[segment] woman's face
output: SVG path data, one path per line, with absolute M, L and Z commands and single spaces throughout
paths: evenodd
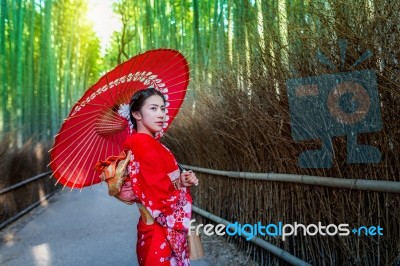
M 163 99 L 157 95 L 153 95 L 146 99 L 143 105 L 140 110 L 141 111 L 133 112 L 132 114 L 136 121 L 137 127 L 137 133 L 145 133 L 149 134 L 153 136 L 158 132 L 162 130 L 165 118 L 165 105 Z

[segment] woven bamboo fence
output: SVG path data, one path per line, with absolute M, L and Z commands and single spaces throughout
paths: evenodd
M 331 169 L 303 169 L 298 167 L 297 159 L 300 152 L 319 145 L 318 140 L 306 143 L 294 142 L 291 136 L 287 104 L 283 101 L 278 106 L 267 90 L 259 88 L 256 103 L 246 102 L 246 97 L 233 90 L 228 91 L 227 87 L 218 88 L 225 95 L 220 102 L 213 104 L 210 99 L 200 104 L 196 102 L 196 117 L 182 114 L 166 137 L 165 141 L 177 156 L 179 161 L 188 165 L 231 171 L 284 173 L 375 180 L 400 181 L 399 140 L 399 122 L 398 115 L 390 110 L 397 108 L 398 96 L 387 98 L 391 104 L 382 109 L 384 129 L 380 132 L 361 135 L 360 143 L 372 143 L 382 151 L 382 161 L 377 164 L 346 164 L 346 140 L 343 136 L 335 138 L 333 143 L 335 152 L 334 165 Z M 193 190 L 196 205 L 229 221 L 237 221 L 243 224 L 261 222 L 265 224 L 281 222 L 309 224 L 320 222 L 324 224 L 333 224 L 347 223 L 352 226 L 371 225 L 379 225 L 384 228 L 384 237 L 351 237 L 297 236 L 284 241 L 278 238 L 268 237 L 264 239 L 314 265 L 391 265 L 399 262 L 400 232 L 400 194 L 383 193 L 313 186 L 289 183 L 238 179 L 199 174 L 200 185 Z M 281 261 L 240 239 L 238 243 L 240 247 L 254 253 L 254 257 L 266 265 L 282 265 Z M 397 116 L 397 121 L 393 121 L 393 116 Z
M 188 99 L 165 138 L 165 142 L 183 164 L 219 170 L 264 173 L 278 173 L 372 180 L 400 181 L 400 110 L 399 31 L 400 19 L 398 15 L 399 3 L 391 1 L 372 1 L 373 12 L 364 6 L 369 1 L 329 1 L 324 5 L 309 11 L 318 19 L 318 25 L 299 24 L 295 21 L 289 22 L 287 47 L 275 27 L 266 29 L 272 51 L 255 46 L 242 48 L 243 54 L 248 60 L 242 60 L 243 68 L 229 68 L 229 64 L 217 66 L 202 77 L 195 77 Z M 400 261 L 400 195 L 396 194 L 323 187 L 290 183 L 237 179 L 199 174 L 200 186 L 193 190 L 195 203 L 201 208 L 227 220 L 253 224 L 260 221 L 264 224 L 277 222 L 311 224 L 347 223 L 351 226 L 378 225 L 384 228 L 384 236 L 350 236 L 346 237 L 308 236 L 298 235 L 283 241 L 279 238 L 269 237 L 265 239 L 305 261 L 315 265 L 398 265 Z M 332 167 L 312 169 L 298 167 L 298 157 L 304 151 L 321 147 L 321 140 L 294 141 L 292 135 L 286 81 L 291 78 L 315 76 L 370 69 L 376 72 L 382 124 L 382 130 L 358 134 L 358 143 L 370 145 L 379 149 L 382 155 L 380 162 L 373 164 L 350 164 L 346 162 L 346 136 L 332 137 L 334 158 Z M 237 239 L 239 247 L 250 252 L 264 265 L 280 265 L 284 263 L 242 239 Z M 315 58 L 319 49 L 337 68 L 332 70 Z M 350 67 L 369 49 L 373 56 L 354 68 Z M 347 40 L 346 59 L 343 65 L 341 58 L 340 39 Z M 326 13 L 326 5 L 332 12 Z M 287 59 L 281 56 L 287 52 Z
M 16 143 L 10 140 L 11 138 L 5 136 L 0 143 L 0 190 L 3 190 L 28 179 L 38 174 L 45 172 L 50 170 L 46 166 L 49 160 L 49 156 L 48 152 L 49 147 L 49 143 L 35 143 L 31 141 L 27 141 L 21 148 L 16 147 Z M 42 200 L 42 204 L 46 204 L 43 200 L 47 195 L 60 189 L 60 186 L 55 186 L 55 179 L 49 180 L 47 176 L 7 192 L 0 195 L 0 224 L 8 220 L 38 201 Z

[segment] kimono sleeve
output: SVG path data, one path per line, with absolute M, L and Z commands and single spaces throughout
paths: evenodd
M 140 151 L 135 153 L 135 159 L 139 165 L 139 174 L 137 175 L 138 183 L 141 193 L 138 197 L 142 204 L 145 206 L 157 223 L 163 226 L 179 231 L 187 232 L 190 223 L 191 213 L 191 197 L 186 191 L 186 189 L 175 189 L 169 176 L 165 159 L 154 149 L 147 147 L 142 143 Z

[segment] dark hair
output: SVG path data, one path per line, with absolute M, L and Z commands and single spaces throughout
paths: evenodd
M 132 97 L 131 98 L 129 105 L 130 115 L 130 119 L 135 129 L 136 130 L 137 130 L 137 126 L 136 121 L 133 116 L 131 112 L 139 111 L 142 107 L 146 99 L 150 97 L 150 96 L 157 95 L 161 97 L 163 100 L 165 104 L 166 101 L 165 96 L 159 91 L 153 88 L 149 88 L 141 90 L 140 90 L 134 93 Z

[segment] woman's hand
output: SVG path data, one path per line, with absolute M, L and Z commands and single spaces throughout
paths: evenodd
M 188 187 L 189 186 L 195 185 L 197 186 L 199 181 L 194 173 L 190 170 L 189 171 L 185 171 L 181 173 L 180 179 L 182 186 Z

